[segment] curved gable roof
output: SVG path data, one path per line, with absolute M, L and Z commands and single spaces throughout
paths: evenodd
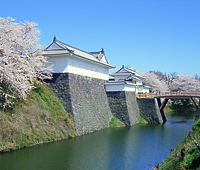
M 136 72 L 136 70 L 129 68 L 124 67 L 124 65 L 122 65 L 122 68 L 118 69 L 120 70 L 115 71 L 109 75 L 114 77 L 117 76 L 129 76 L 132 75 L 130 76 L 135 77 L 141 79 L 141 80 L 145 78 L 144 77 Z
M 43 54 L 46 55 L 50 55 L 65 54 L 69 54 L 71 53 L 75 55 L 84 59 L 92 61 L 97 63 L 102 64 L 110 68 L 114 68 L 116 67 L 112 65 L 107 62 L 107 59 L 106 62 L 102 60 L 105 55 L 103 56 L 96 57 L 95 55 L 99 53 L 97 52 L 87 52 L 72 46 L 62 42 L 56 39 L 56 37 L 54 37 L 54 39 L 52 43 L 45 49 Z

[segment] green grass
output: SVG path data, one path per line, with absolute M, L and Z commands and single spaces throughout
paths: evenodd
M 109 123 L 109 127 L 122 127 L 126 125 L 124 123 L 120 121 L 121 120 L 115 117 L 112 117 L 111 121 Z
M 174 110 L 170 107 L 166 105 L 164 109 L 164 112 L 167 113 L 174 112 Z
M 147 124 L 148 123 L 144 118 L 140 117 L 139 122 L 139 124 Z
M 57 97 L 50 88 L 43 84 L 39 83 L 35 83 L 35 87 L 28 96 L 26 100 L 23 100 L 16 102 L 15 106 L 8 110 L 0 111 L 0 151 L 3 152 L 9 151 L 24 147 L 49 141 L 57 140 L 76 136 L 76 132 L 72 115 L 69 113 L 67 113 L 60 102 Z
M 196 132 L 200 129 L 200 119 L 199 119 L 193 123 L 193 131 Z
M 167 112 L 196 112 L 196 110 L 195 106 L 191 103 L 189 99 L 181 99 L 181 103 L 183 104 L 176 104 L 175 101 L 177 100 L 173 99 L 172 98 L 171 105 L 172 106 L 165 106 L 164 111 Z M 197 104 L 198 106 L 198 103 Z

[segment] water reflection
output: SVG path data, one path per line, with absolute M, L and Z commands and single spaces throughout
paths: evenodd
M 61 169 L 75 170 L 84 169 L 91 170 L 105 169 L 103 170 L 122 169 L 128 170 L 131 169 L 150 169 L 165 159 L 170 152 L 170 148 L 175 148 L 184 138 L 192 128 L 193 119 L 195 115 L 193 114 L 182 115 L 179 113 L 174 115 L 168 115 L 168 122 L 160 125 L 153 125 L 149 124 L 145 125 L 136 125 L 132 127 L 116 128 L 105 129 L 94 133 L 79 137 L 61 141 L 45 144 L 23 149 L 10 153 L 0 154 L 0 169 L 12 170 L 13 169 L 17 170 L 28 169 L 32 170 L 39 169 L 46 169 L 50 170 Z

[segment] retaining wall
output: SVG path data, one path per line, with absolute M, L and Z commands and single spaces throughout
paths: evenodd
M 163 121 L 161 115 L 159 111 L 158 105 L 156 99 L 152 98 L 137 98 L 138 105 L 140 113 L 140 116 L 145 119 L 148 123 L 154 124 L 158 124 L 163 123 Z
M 72 113 L 74 120 L 78 136 L 89 133 L 108 127 L 112 116 L 109 106 L 106 94 L 104 87 L 104 81 L 99 79 L 87 77 L 69 73 L 53 73 L 53 79 L 47 82 L 48 85 L 54 92 L 60 100 L 64 107 L 68 112 Z
M 139 117 L 140 117 L 138 108 L 136 99 L 135 94 L 134 92 L 121 91 L 121 92 L 116 91 L 114 92 L 108 92 L 106 93 L 108 98 L 109 105 L 111 109 L 112 115 L 118 118 L 127 126 L 131 126 L 136 124 L 139 123 Z
M 127 126 L 131 126 L 139 123 L 140 114 L 149 123 L 156 123 L 154 124 L 162 123 L 162 119 L 160 114 L 158 108 L 157 102 L 153 98 L 149 98 L 137 99 L 134 92 L 121 91 L 122 92 L 105 92 L 104 81 L 99 79 L 87 77 L 69 73 L 53 73 L 53 80 L 47 80 L 46 82 L 48 86 L 52 89 L 57 96 L 61 102 L 65 109 L 73 115 L 74 121 L 78 135 L 82 135 L 93 132 L 97 130 L 109 127 L 109 123 L 113 115 L 114 116 L 120 119 Z

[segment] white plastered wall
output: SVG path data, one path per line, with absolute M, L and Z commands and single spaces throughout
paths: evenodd
M 109 84 L 111 85 L 105 85 L 106 92 L 113 91 L 131 91 L 135 92 L 135 86 L 131 85 L 123 84 L 118 85 L 114 84 L 113 85 Z
M 145 88 L 144 86 L 143 91 L 143 93 L 149 93 L 149 88 Z
M 142 79 L 141 81 L 137 81 L 136 85 L 137 84 L 138 85 L 142 85 Z
M 87 61 L 77 57 L 69 55 L 65 55 L 63 56 L 50 56 L 48 59 L 49 62 L 53 64 L 53 73 L 71 73 L 86 76 L 105 80 L 109 80 L 109 69 L 96 63 Z
M 107 84 L 106 83 L 105 88 L 107 92 L 112 91 L 132 91 L 137 93 L 135 94 L 140 93 L 149 93 L 149 88 L 141 87 L 136 86 L 136 88 L 134 85 L 126 84 Z

